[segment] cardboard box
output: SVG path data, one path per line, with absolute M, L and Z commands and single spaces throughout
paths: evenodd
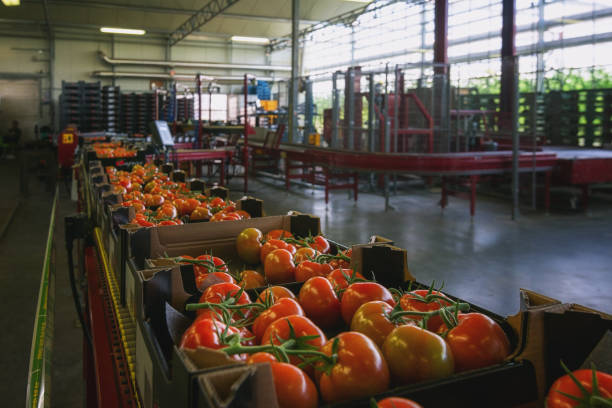
M 138 388 L 151 388 L 151 400 L 162 408 L 166 406 L 183 407 L 193 407 L 201 399 L 211 399 L 194 380 L 223 364 L 227 370 L 236 370 L 236 362 L 216 355 L 224 353 L 201 349 L 192 352 L 180 350 L 177 346 L 183 333 L 192 321 L 193 313 L 183 312 L 186 304 L 196 302 L 200 295 L 194 288 L 193 270 L 184 266 L 176 266 L 170 269 L 143 270 L 138 273 L 142 287 L 140 294 L 143 306 L 138 317 L 142 340 L 137 347 L 136 366 Z M 535 375 L 532 364 L 528 361 L 517 361 L 511 360 L 494 366 L 453 375 L 444 379 L 394 388 L 376 396 L 376 400 L 389 396 L 401 396 L 413 398 L 425 406 L 449 406 L 458 407 L 493 406 L 498 407 L 513 406 L 537 399 Z M 503 317 L 487 311 L 475 305 L 471 305 L 473 311 L 484 313 L 496 320 L 506 332 L 514 348 L 518 343 L 517 335 Z M 351 407 L 369 407 L 369 398 L 332 405 Z M 154 371 L 152 385 L 142 385 L 147 376 L 145 367 Z M 297 294 L 302 283 L 285 285 Z M 163 401 L 168 392 L 173 396 L 172 400 Z M 195 396 L 191 401 L 180 393 Z M 256 295 L 249 291 L 251 299 Z M 416 287 L 425 287 L 415 282 Z M 189 405 L 181 406 L 186 400 Z

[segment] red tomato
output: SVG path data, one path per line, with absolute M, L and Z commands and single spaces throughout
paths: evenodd
M 319 327 L 306 317 L 298 315 L 293 315 L 278 319 L 270 324 L 264 333 L 261 344 L 280 344 L 284 341 L 290 338 L 290 324 L 297 338 L 304 336 L 318 336 L 306 342 L 318 349 L 326 343 L 326 337 Z M 297 365 L 303 361 L 300 358 L 295 356 L 290 356 L 290 362 Z
M 173 205 L 169 204 L 168 205 L 164 204 L 157 210 L 157 213 L 155 217 L 158 219 L 172 219 L 177 217 L 178 215 L 177 209 Z
M 233 213 L 240 216 L 240 219 L 246 220 L 251 218 L 251 215 L 247 212 L 243 210 L 237 210 Z
M 212 208 L 224 207 L 225 205 L 225 201 L 219 197 L 216 197 L 212 199 L 209 204 Z
M 285 283 L 294 281 L 294 276 L 295 266 L 292 257 L 292 253 L 285 249 L 276 249 L 269 254 L 265 259 L 264 268 L 265 279 L 270 283 Z
M 349 287 L 349 280 L 351 284 L 353 279 L 365 279 L 361 274 L 350 269 L 339 268 L 333 270 L 327 275 L 327 279 L 329 279 L 333 286 L 336 291 L 341 291 Z M 349 278 L 347 281 L 347 277 Z
M 425 302 L 421 299 L 424 298 L 429 294 L 429 290 L 425 289 L 420 290 L 415 290 L 408 293 L 404 294 L 400 300 L 400 307 L 404 310 L 410 311 L 427 312 L 440 309 L 441 305 L 445 306 L 445 307 L 450 305 L 450 299 L 447 301 L 443 299 L 435 299 L 428 303 Z M 443 323 L 441 316 L 433 316 L 428 320 L 427 325 L 429 330 L 436 332 Z M 437 291 L 432 291 L 432 295 L 437 295 L 447 299 L 445 295 Z M 411 319 L 421 321 L 423 317 L 415 316 Z
M 209 302 L 210 303 L 220 303 L 229 297 L 237 294 L 241 289 L 238 285 L 231 283 L 218 283 L 207 288 L 203 293 L 199 300 L 199 303 Z M 249 304 L 250 300 L 246 292 L 243 292 L 235 304 L 240 305 L 245 304 Z M 232 316 L 233 318 L 246 317 L 250 314 L 250 310 L 247 309 L 243 310 L 238 310 L 234 312 Z M 198 309 L 198 313 L 206 309 Z
M 415 402 L 411 400 L 405 398 L 395 397 L 388 397 L 378 402 L 377 405 L 378 408 L 422 408 L 422 406 Z
M 389 388 L 390 380 L 389 368 L 381 352 L 372 340 L 360 333 L 350 331 L 341 333 L 335 338 L 331 339 L 321 348 L 321 352 L 331 356 L 334 342 L 338 338 L 337 362 L 329 371 L 317 371 L 319 389 L 323 400 L 327 403 L 368 397 L 383 392 Z
M 176 221 L 170 220 L 164 220 L 158 223 L 159 226 L 174 226 L 178 225 Z
M 200 206 L 195 209 L 190 215 L 190 220 L 202 220 L 209 219 L 213 216 L 212 215 L 209 209 L 205 207 Z
M 280 240 L 275 239 L 271 239 L 266 242 L 262 247 L 260 251 L 260 260 L 263 265 L 268 254 L 277 249 L 284 249 L 289 251 L 292 255 L 296 253 L 296 249 L 294 245 L 285 242 Z
M 451 329 L 446 336 L 446 340 L 452 351 L 455 362 L 455 372 L 463 371 L 485 367 L 503 362 L 506 357 L 510 354 L 510 344 L 508 339 L 502 328 L 491 318 L 480 313 L 465 313 L 457 316 L 459 322 L 457 326 Z M 446 327 L 442 325 L 439 330 L 441 332 L 445 331 Z
M 298 298 L 307 316 L 313 321 L 320 326 L 326 328 L 337 326 L 341 322 L 340 303 L 336 294 L 333 289 L 332 284 L 324 277 L 319 276 L 311 278 L 305 282 L 300 290 Z
M 269 231 L 265 236 L 265 241 L 268 241 L 272 239 L 289 238 L 293 238 L 293 234 L 291 232 L 280 229 L 276 229 Z
M 323 254 L 327 254 L 328 253 L 330 249 L 330 245 L 327 239 L 320 235 L 318 235 L 313 238 L 314 241 L 310 243 L 309 244 L 310 247 L 318 251 Z
M 257 302 L 262 303 L 266 303 L 266 301 L 269 297 L 270 302 L 275 303 L 278 299 L 287 297 L 292 299 L 297 300 L 296 296 L 293 292 L 286 288 L 281 286 L 270 286 L 263 291 L 258 297 Z
M 196 258 L 196 260 L 207 261 L 205 265 L 199 265 L 195 264 L 193 265 L 194 271 L 196 275 L 209 273 L 216 272 L 229 272 L 228 268 L 225 262 L 220 258 L 209 255 L 201 255 Z
M 183 335 L 180 344 L 180 348 L 187 349 L 195 349 L 198 347 L 204 347 L 214 349 L 219 349 L 227 347 L 222 342 L 220 336 L 226 329 L 228 334 L 239 334 L 239 329 L 229 326 L 228 328 L 225 324 L 213 319 L 197 319 L 186 331 Z M 235 355 L 231 357 L 239 360 L 243 358 L 239 355 Z
M 249 355 L 246 361 L 247 364 L 268 363 L 276 362 L 278 361 L 275 356 L 271 354 L 266 352 L 259 352 Z
M 417 382 L 443 378 L 453 374 L 454 366 L 453 354 L 446 342 L 438 335 L 415 325 L 410 324 L 396 327 L 387 337 L 383 343 L 382 350 L 394 379 L 400 384 L 409 384 Z
M 318 394 L 315 385 L 305 372 L 293 365 L 285 363 L 275 362 L 270 363 L 274 380 L 276 394 L 279 408 L 316 408 L 318 405 Z
M 304 311 L 298 302 L 290 298 L 279 298 L 274 304 L 264 311 L 260 313 L 258 317 L 255 320 L 252 326 L 252 330 L 258 343 L 260 343 L 268 326 L 272 323 L 280 318 L 293 315 L 304 315 Z
M 590 399 L 593 395 L 597 395 L 601 398 L 606 400 L 607 405 L 603 404 L 600 406 L 609 406 L 612 401 L 612 375 L 598 371 L 595 371 L 597 383 L 597 394 L 593 391 L 593 370 L 585 369 L 582 369 L 571 372 L 585 390 L 589 393 L 585 396 L 582 391 L 569 375 L 565 375 L 556 380 L 552 385 L 548 393 L 546 400 L 546 408 L 559 408 L 584 407 L 596 407 L 601 405 L 591 404 Z M 560 393 L 568 394 L 577 398 L 578 401 L 566 396 Z
M 379 284 L 374 282 L 357 282 L 352 284 L 346 289 L 342 295 L 341 308 L 342 317 L 347 324 L 351 323 L 354 314 L 361 305 L 370 301 L 378 300 L 383 301 L 394 307 L 396 305 L 390 292 L 386 288 Z
M 332 270 L 330 264 L 322 264 L 315 262 L 306 260 L 298 264 L 295 269 L 295 281 L 300 282 L 306 281 L 311 278 L 317 276 L 327 276 Z

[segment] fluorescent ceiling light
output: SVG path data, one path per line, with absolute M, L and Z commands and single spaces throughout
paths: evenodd
M 137 35 L 143 35 L 147 32 L 145 30 L 137 29 L 116 28 L 110 27 L 102 27 L 101 26 L 100 31 L 104 33 L 120 34 Z
M 264 37 L 259 37 L 239 36 L 232 36 L 231 39 L 232 42 L 255 43 L 253 44 L 267 44 L 269 43 L 269 39 Z
M 2 0 L 2 3 L 6 6 L 19 6 L 20 4 L 20 0 Z
M 345 1 L 361 3 L 369 3 L 373 1 L 374 0 L 343 0 Z

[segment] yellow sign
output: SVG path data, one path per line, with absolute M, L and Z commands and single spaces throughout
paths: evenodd
M 62 136 L 62 143 L 65 144 L 72 144 L 74 141 L 74 135 L 71 133 L 63 133 Z

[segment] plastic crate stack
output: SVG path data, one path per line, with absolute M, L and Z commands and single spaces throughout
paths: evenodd
M 136 127 L 136 117 L 135 106 L 136 94 L 132 93 L 125 93 L 121 95 L 121 109 L 122 115 L 121 128 L 124 133 L 132 134 L 135 133 Z
M 608 145 L 612 144 L 612 90 L 607 90 L 604 96 L 604 103 L 602 125 L 603 126 L 602 133 L 602 143 Z
M 177 112 L 177 121 L 186 122 L 190 120 L 194 119 L 194 98 L 189 98 L 184 97 L 176 100 Z
M 552 145 L 567 145 L 574 146 L 578 145 L 578 124 L 579 120 L 578 95 L 576 92 L 570 92 L 550 91 L 546 96 L 546 130 L 548 143 Z
M 85 132 L 98 131 L 103 129 L 102 122 L 102 112 L 101 89 L 100 82 L 96 82 L 90 83 L 82 81 L 76 82 L 70 82 L 62 81 L 62 93 L 60 97 L 60 115 L 62 127 L 75 123 L 81 132 Z
M 149 123 L 155 119 L 155 94 L 151 93 L 145 93 L 141 94 L 136 94 L 136 133 L 140 134 L 145 135 L 149 133 Z
M 102 89 L 103 124 L 105 130 L 109 132 L 119 132 L 120 128 L 120 88 L 116 86 L 104 86 Z

